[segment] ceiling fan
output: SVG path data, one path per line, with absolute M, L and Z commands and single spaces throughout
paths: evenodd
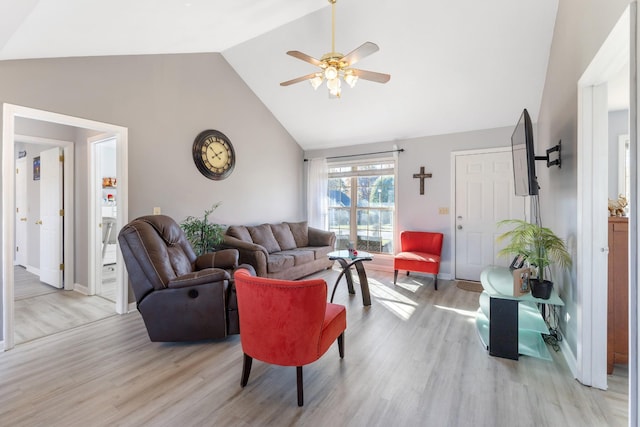
M 309 80 L 314 89 L 317 89 L 326 78 L 330 98 L 339 98 L 341 94 L 341 79 L 345 81 L 349 86 L 353 88 L 359 79 L 367 80 L 379 83 L 385 83 L 389 81 L 391 75 L 381 73 L 351 68 L 352 65 L 364 58 L 378 51 L 379 47 L 374 43 L 370 42 L 366 42 L 346 55 L 344 55 L 335 51 L 335 4 L 337 0 L 328 0 L 332 7 L 332 49 L 330 53 L 325 53 L 320 60 L 298 51 L 288 51 L 287 54 L 294 57 L 319 67 L 321 71 L 316 72 L 280 83 L 281 86 L 287 86 L 304 81 Z

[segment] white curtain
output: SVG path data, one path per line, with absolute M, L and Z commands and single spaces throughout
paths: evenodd
M 322 158 L 308 160 L 307 175 L 307 207 L 308 225 L 317 228 L 324 230 L 328 230 L 328 223 L 327 219 L 328 207 L 327 199 L 328 169 L 326 159 Z

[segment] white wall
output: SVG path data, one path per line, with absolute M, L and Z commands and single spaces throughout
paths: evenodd
M 609 167 L 608 190 L 608 198 L 616 201 L 620 192 L 618 188 L 618 174 L 620 170 L 625 165 L 619 165 L 618 159 L 619 143 L 619 135 L 629 135 L 629 110 L 609 111 L 609 123 L 608 133 L 609 153 L 608 163 Z

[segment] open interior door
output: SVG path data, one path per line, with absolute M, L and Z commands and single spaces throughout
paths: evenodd
M 40 281 L 48 284 L 57 288 L 63 288 L 63 186 L 63 166 L 60 148 L 53 148 L 40 153 L 40 225 Z

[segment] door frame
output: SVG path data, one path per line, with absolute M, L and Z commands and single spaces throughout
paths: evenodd
M 452 232 L 451 256 L 452 268 L 452 279 L 456 280 L 456 269 L 457 265 L 456 254 L 456 187 L 456 161 L 458 156 L 489 154 L 508 152 L 513 151 L 509 145 L 505 147 L 497 147 L 481 149 L 454 151 L 451 152 L 451 180 L 451 194 L 450 198 L 451 202 L 450 225 Z M 527 217 L 530 218 L 530 198 L 526 196 L 525 203 L 525 212 Z
M 100 158 L 98 154 L 97 145 L 102 142 L 110 140 L 117 140 L 116 136 L 110 133 L 103 133 L 87 139 L 88 147 L 88 173 L 89 197 L 88 201 L 89 205 L 88 214 L 89 261 L 89 265 L 94 267 L 89 269 L 89 278 L 88 291 L 89 295 L 95 295 L 100 286 L 102 276 L 101 235 L 98 239 L 98 234 L 102 220 L 100 208 L 100 203 L 101 195 L 99 190 L 100 184 L 98 175 L 99 169 L 98 163 Z M 122 259 L 116 256 L 116 280 L 119 281 L 122 276 Z M 120 198 L 120 179 L 118 176 L 118 204 L 116 204 L 116 210 L 117 216 L 119 215 L 118 206 Z M 123 225 L 116 216 L 116 230 L 119 230 Z M 117 283 L 117 294 L 116 299 L 121 293 L 121 283 Z M 120 170 L 116 164 L 116 177 Z
M 15 247 L 19 249 L 14 254 L 14 265 L 21 265 L 27 268 L 28 259 L 27 228 L 27 221 L 17 221 L 17 217 L 15 222 L 16 236 L 17 238 L 19 228 L 23 228 L 22 235 L 23 241 L 16 241 Z M 16 187 L 19 181 L 23 181 L 24 187 L 19 191 L 16 190 L 16 196 L 20 195 L 25 197 L 25 205 L 27 204 L 26 199 L 28 195 L 27 191 L 28 183 L 26 174 L 27 166 L 27 156 L 15 160 L 16 168 L 16 175 L 18 175 L 19 166 L 17 162 L 24 165 L 24 178 L 16 178 Z M 24 212 L 20 212 L 21 217 L 27 214 Z M 16 204 L 16 210 L 21 207 Z M 20 224 L 20 222 L 24 222 L 24 224 Z
M 15 168 L 15 118 L 19 117 L 97 131 L 116 135 L 117 157 L 117 168 L 120 179 L 119 193 L 122 201 L 118 206 L 118 228 L 122 227 L 128 216 L 128 202 L 127 179 L 128 162 L 127 155 L 128 129 L 123 127 L 12 104 L 3 103 L 2 159 L 2 173 L 3 177 L 2 188 L 2 264 L 3 296 L 2 300 L 3 312 L 3 342 L 5 351 L 14 347 L 14 287 L 13 252 L 15 245 L 14 225 L 15 219 L 15 178 L 13 172 Z M 74 141 L 64 147 L 65 155 L 65 173 L 69 178 L 69 191 L 65 185 L 65 193 L 64 197 L 65 209 L 69 209 L 64 219 L 65 289 L 75 289 L 75 253 L 74 216 L 75 210 L 74 203 L 75 195 L 73 182 L 74 176 Z M 128 312 L 128 286 L 125 286 L 124 269 L 120 270 L 118 279 L 121 285 L 117 295 L 116 312 L 122 314 Z M 119 262 L 122 256 L 118 250 Z

